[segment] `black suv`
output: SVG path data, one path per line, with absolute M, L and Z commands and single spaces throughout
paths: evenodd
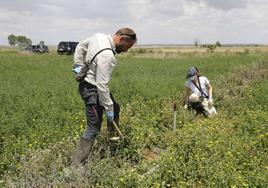
M 72 42 L 68 41 L 70 42 L 61 41 L 58 45 L 58 48 L 57 53 L 61 55 L 65 54 L 68 55 L 72 55 L 75 51 L 76 47 L 78 44 L 78 42 Z
M 64 54 L 68 55 L 72 55 L 75 51 L 76 45 L 77 47 L 78 42 L 69 42 L 61 41 L 58 46 L 58 51 L 57 49 L 58 54 L 62 55 Z

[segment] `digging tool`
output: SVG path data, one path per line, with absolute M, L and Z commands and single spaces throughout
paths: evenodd
M 114 126 L 117 131 L 119 135 L 118 137 L 111 137 L 110 140 L 120 140 L 118 139 L 123 138 L 123 134 L 122 133 L 114 121 L 112 121 L 113 126 Z

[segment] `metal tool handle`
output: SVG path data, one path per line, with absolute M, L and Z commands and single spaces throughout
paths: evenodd
M 176 129 L 176 111 L 174 111 L 173 120 L 173 131 L 177 130 Z
M 176 114 L 177 106 L 176 102 L 174 102 L 173 107 L 174 112 L 173 119 L 173 131 L 177 130 L 176 129 Z

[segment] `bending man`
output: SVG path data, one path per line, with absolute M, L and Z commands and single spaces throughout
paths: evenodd
M 87 124 L 84 132 L 77 145 L 77 148 L 72 160 L 74 166 L 84 165 L 93 147 L 94 141 L 96 137 L 100 132 L 101 128 L 103 112 L 106 112 L 108 130 L 110 133 L 114 130 L 112 126 L 112 121 L 115 121 L 118 125 L 120 108 L 111 94 L 108 86 L 113 69 L 117 64 L 115 56 L 116 53 L 127 52 L 129 48 L 131 48 L 137 40 L 135 32 L 129 28 L 121 28 L 113 35 L 109 35 L 98 33 L 87 39 L 79 43 L 76 48 L 74 56 L 74 62 L 75 66 L 73 70 L 77 75 L 84 71 L 85 75 L 81 78 L 80 76 L 79 91 L 81 96 L 84 101 L 86 110 Z M 87 65 L 86 68 L 81 68 L 85 61 Z

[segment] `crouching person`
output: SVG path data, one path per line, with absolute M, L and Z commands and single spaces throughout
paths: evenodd
M 209 81 L 206 77 L 199 74 L 199 70 L 195 67 L 190 67 L 190 68 L 187 73 L 186 78 L 187 79 L 185 83 L 186 91 L 185 89 L 184 108 L 187 109 L 194 109 L 197 113 L 201 113 L 205 115 L 206 117 L 210 117 L 218 113 L 213 105 L 212 91 L 212 87 Z

